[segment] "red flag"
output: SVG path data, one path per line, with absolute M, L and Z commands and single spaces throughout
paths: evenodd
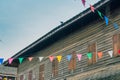
M 82 0 L 82 4 L 84 5 L 85 8 L 85 4 L 86 0 Z
M 95 8 L 91 5 L 90 4 L 90 8 L 93 13 L 95 10 Z
M 120 54 L 120 50 L 118 50 L 118 54 Z
M 101 59 L 103 55 L 103 52 L 98 52 L 98 58 Z

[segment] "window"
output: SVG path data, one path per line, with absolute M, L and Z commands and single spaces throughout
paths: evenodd
M 29 71 L 28 78 L 28 80 L 32 80 L 32 71 Z
M 20 80 L 23 80 L 23 75 L 20 75 Z
M 41 66 L 40 64 L 39 73 L 39 80 L 44 80 L 44 64 L 42 64 Z
M 92 59 L 88 59 L 88 65 L 90 65 L 96 63 L 96 55 L 97 57 L 96 50 L 96 43 L 95 43 L 88 45 L 88 52 L 91 52 L 92 54 Z
M 68 65 L 69 72 L 70 71 L 76 69 L 76 54 L 74 50 L 72 53 L 72 57 Z
M 113 35 L 113 49 L 114 55 L 116 58 L 119 54 L 118 55 L 118 51 L 120 48 L 120 34 L 117 34 Z
M 52 73 L 53 77 L 57 76 L 58 74 L 58 63 L 57 59 L 54 59 L 52 63 Z

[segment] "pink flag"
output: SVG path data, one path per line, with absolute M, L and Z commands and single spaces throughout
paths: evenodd
M 32 61 L 33 57 L 28 57 L 28 60 L 31 61 Z
M 81 61 L 82 55 L 83 54 L 77 54 L 78 60 Z
M 90 4 L 90 8 L 93 13 L 95 10 L 95 8 L 91 5 Z
M 82 4 L 84 5 L 85 8 L 85 4 L 86 0 L 82 0 Z
M 10 65 L 14 59 L 13 58 L 9 58 L 8 61 Z
M 54 56 L 49 56 L 50 61 L 52 62 L 54 60 Z

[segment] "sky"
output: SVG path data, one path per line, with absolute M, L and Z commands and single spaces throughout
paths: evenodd
M 12 56 L 38 39 L 59 25 L 60 25 L 60 21 L 62 21 L 64 22 L 68 20 L 78 14 L 90 6 L 88 5 L 90 4 L 94 5 L 93 4 L 99 1 L 100 0 L 86 0 L 86 3 L 87 1 L 85 8 L 82 4 L 81 0 L 0 0 L 0 57 L 3 58 L 7 59 Z

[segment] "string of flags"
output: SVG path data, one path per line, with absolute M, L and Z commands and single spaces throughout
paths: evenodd
M 53 63 L 53 61 L 55 58 L 59 61 L 57 62 L 61 62 L 61 61 L 63 57 L 62 55 L 57 55 L 59 56 L 50 56 L 48 57 L 51 63 L 52 61 Z M 29 60 L 30 63 L 33 59 L 34 58 L 38 58 L 40 62 L 45 58 L 43 57 L 30 57 L 26 58 Z M 92 52 L 88 52 L 87 54 L 86 52 L 86 56 L 88 59 L 92 59 L 93 55 L 93 53 Z M 103 56 L 103 52 L 97 52 L 98 59 L 101 59 Z M 72 58 L 72 54 L 70 54 L 66 55 L 67 62 L 68 60 L 69 62 Z M 76 54 L 76 56 L 79 62 L 80 60 L 81 62 L 82 56 L 82 54 Z M 18 59 L 20 64 L 22 63 L 25 58 L 21 57 L 22 58 L 16 58 Z M 8 61 L 9 64 L 12 64 L 13 60 L 16 60 L 13 58 L 9 58 Z M 111 50 L 112 51 L 108 51 L 109 56 L 112 57 L 113 57 L 113 51 Z M 4 58 L 0 58 L 0 64 L 2 64 L 4 60 Z M 120 50 L 119 49 L 118 54 L 120 54 Z
M 108 25 L 110 20 L 108 20 L 110 19 L 98 10 L 96 10 L 101 19 L 104 19 L 106 24 L 107 27 Z M 94 14 L 95 12 L 95 7 L 94 6 L 90 4 L 90 9 Z M 119 28 L 118 24 L 114 22 L 113 25 L 114 29 L 119 29 Z M 86 0 L 81 0 L 82 3 L 85 8 L 86 2 Z M 111 22 L 112 22 L 112 21 L 111 20 Z

